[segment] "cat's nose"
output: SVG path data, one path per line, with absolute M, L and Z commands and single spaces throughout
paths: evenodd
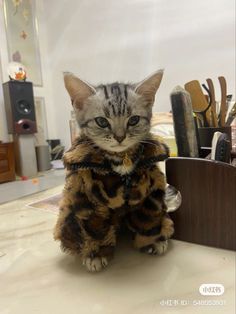
M 117 142 L 121 143 L 125 138 L 127 136 L 123 135 L 118 135 L 114 134 L 114 138 L 118 141 Z

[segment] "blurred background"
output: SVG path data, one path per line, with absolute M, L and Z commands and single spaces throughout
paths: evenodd
M 70 100 L 63 85 L 62 71 L 70 71 L 93 84 L 117 80 L 128 81 L 138 81 L 159 68 L 165 68 L 165 75 L 156 99 L 154 110 L 168 112 L 171 108 L 169 96 L 174 87 L 194 79 L 204 81 L 208 76 L 215 80 L 219 75 L 223 75 L 227 78 L 228 90 L 233 92 L 235 85 L 235 0 L 203 0 L 197 1 L 191 0 L 171 1 L 159 0 L 106 0 L 100 1 L 68 0 L 35 0 L 35 14 L 38 26 L 38 38 L 42 77 L 42 86 L 34 88 L 34 96 L 44 97 L 47 125 L 48 138 L 59 138 L 65 147 L 70 146 L 70 136 L 69 123 L 71 108 Z M 7 67 L 9 61 L 8 54 L 8 48 L 4 22 L 4 14 L 0 14 L 0 50 L 2 83 L 8 80 Z M 2 91 L 0 88 L 0 139 L 7 142 L 8 138 Z M 216 96 L 219 97 L 220 91 L 216 88 Z M 3 12 L 3 2 L 1 2 L 1 12 Z

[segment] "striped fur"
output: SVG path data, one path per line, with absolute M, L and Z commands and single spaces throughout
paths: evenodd
M 134 234 L 134 246 L 144 252 L 155 254 L 165 250 L 166 240 L 170 238 L 174 231 L 172 222 L 166 212 L 166 204 L 164 199 L 166 184 L 165 177 L 156 164 L 156 160 L 165 160 L 168 156 L 168 148 L 163 144 L 149 135 L 146 143 L 142 145 L 142 154 L 136 154 L 141 150 L 139 146 L 126 152 L 117 154 L 115 159 L 100 147 L 87 147 L 87 138 L 83 136 L 75 142 L 71 149 L 64 155 L 64 160 L 67 171 L 66 181 L 58 219 L 54 235 L 56 240 L 61 240 L 62 249 L 72 254 L 79 254 L 84 261 L 85 265 L 95 271 L 102 268 L 102 260 L 107 266 L 107 262 L 113 255 L 117 239 L 117 231 L 120 227 L 121 221 L 125 221 L 128 227 Z M 126 175 L 122 175 L 113 170 L 113 164 L 119 163 L 127 155 L 133 166 Z M 130 177 L 130 183 L 127 198 L 125 181 Z M 77 164 L 77 168 L 72 166 Z
M 65 85 L 71 97 L 78 123 L 81 129 L 81 133 L 85 135 L 100 147 L 107 151 L 120 152 L 130 148 L 144 139 L 150 130 L 150 122 L 152 115 L 152 107 L 157 89 L 159 87 L 163 72 L 159 71 L 140 84 L 132 84 L 116 83 L 101 85 L 94 87 L 71 74 L 65 76 Z M 109 123 L 108 127 L 102 128 L 95 122 L 98 117 L 105 119 Z M 139 122 L 134 125 L 129 124 L 129 119 L 135 116 L 139 116 Z

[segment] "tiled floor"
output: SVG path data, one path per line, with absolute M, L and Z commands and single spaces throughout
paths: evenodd
M 6 183 L 0 184 L 0 204 L 14 200 L 29 195 L 51 188 L 55 187 L 64 183 L 65 175 L 65 170 L 64 169 L 60 170 L 53 170 L 40 174 L 38 177 L 24 181 L 17 181 Z
M 172 240 L 170 248 L 166 255 L 159 257 L 146 256 L 134 250 L 126 237 L 121 238 L 118 246 L 115 259 L 104 272 L 96 274 L 87 272 L 78 259 L 64 254 L 60 251 L 58 243 L 54 242 L 52 232 L 57 217 L 55 213 L 42 209 L 29 208 L 25 205 L 61 192 L 62 186 L 55 188 L 11 202 L 0 205 L 0 314 L 68 314 L 126 314 L 199 313 L 203 314 L 212 313 L 235 314 L 235 254 L 229 251 L 205 247 Z M 222 283 L 225 288 L 225 293 L 217 297 L 201 296 L 198 290 L 202 283 Z M 200 305 L 199 302 L 219 302 L 223 305 Z

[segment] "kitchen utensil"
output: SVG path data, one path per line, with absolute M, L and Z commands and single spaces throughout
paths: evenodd
M 205 97 L 210 107 L 211 107 L 212 101 L 212 95 L 208 87 L 204 84 L 202 84 L 202 87 L 207 91 L 208 95 L 205 95 Z M 210 125 L 213 125 L 214 123 L 212 120 L 212 115 L 210 111 L 211 122 Z
M 191 97 L 193 111 L 197 114 L 197 116 L 201 118 L 203 122 L 203 126 L 206 127 L 210 126 L 210 109 L 209 111 L 210 106 L 207 101 L 200 84 L 196 79 L 185 84 L 185 88 L 189 93 Z
M 212 123 L 211 123 L 213 127 L 217 127 L 218 125 L 216 110 L 216 106 L 215 91 L 213 81 L 209 78 L 205 81 L 207 81 L 209 91 L 211 100 L 211 119 Z
M 223 133 L 218 131 L 216 132 L 215 132 L 213 136 L 212 141 L 211 148 L 212 146 L 211 153 L 211 159 L 215 160 L 216 148 L 217 142 L 220 137 Z
M 227 110 L 226 106 L 227 100 L 227 86 L 225 78 L 223 76 L 219 76 L 218 79 L 220 84 L 221 92 L 221 98 L 220 113 L 218 119 L 220 127 L 225 125 L 225 121 Z
M 217 161 L 221 161 L 223 162 L 230 163 L 231 144 L 228 136 L 226 133 L 216 132 L 215 133 L 212 142 L 212 148 L 211 159 L 213 159 Z
M 228 116 L 231 109 L 232 100 L 233 96 L 234 95 L 230 94 L 226 96 L 226 114 L 225 123 L 227 120 Z
M 199 139 L 201 150 L 204 146 L 206 149 L 206 147 L 210 148 L 212 144 L 212 140 L 215 132 L 217 132 L 226 133 L 228 136 L 231 143 L 231 127 L 227 126 L 223 126 L 225 127 L 208 127 L 198 128 Z
M 230 112 L 229 113 L 226 123 L 227 126 L 230 126 L 233 121 L 236 117 L 236 103 L 235 103 L 232 108 Z
M 178 86 L 171 92 L 171 101 L 173 116 L 175 134 L 178 151 L 178 156 L 187 157 L 198 157 L 199 155 L 198 145 L 195 126 L 192 109 L 191 99 L 190 95 L 186 90 L 179 86 Z

